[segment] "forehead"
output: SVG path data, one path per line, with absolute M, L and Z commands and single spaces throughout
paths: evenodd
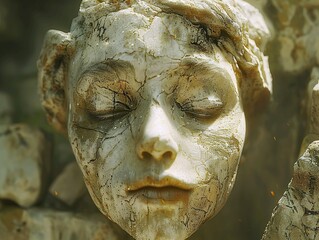
M 82 28 L 82 32 L 76 40 L 75 54 L 73 60 L 70 71 L 71 85 L 76 84 L 80 76 L 89 69 L 103 62 L 111 60 L 118 60 L 130 63 L 134 70 L 137 79 L 151 78 L 162 73 L 167 69 L 172 69 L 178 66 L 181 61 L 185 58 L 193 58 L 197 61 L 202 63 L 206 61 L 221 68 L 226 68 L 226 71 L 232 74 L 232 66 L 226 60 L 221 50 L 207 39 L 207 35 L 204 29 L 199 26 L 194 25 L 180 15 L 163 13 L 151 14 L 142 14 L 136 12 L 130 8 L 116 12 L 110 13 L 104 16 L 96 17 L 93 14 L 86 18 L 84 24 L 78 27 Z
M 111 13 L 101 17 L 94 17 L 93 13 L 85 18 L 84 24 L 78 25 L 75 31 L 74 35 L 78 35 L 81 37 L 76 37 L 76 56 L 80 58 L 82 65 L 88 65 L 101 60 L 112 59 L 120 56 L 124 54 L 129 54 L 141 57 L 146 54 L 156 57 L 164 56 L 172 59 L 181 58 L 197 47 L 202 47 L 206 44 L 205 35 L 202 29 L 192 24 L 179 15 L 160 13 L 148 15 L 135 12 L 130 8 Z M 78 34 L 80 30 L 83 34 Z

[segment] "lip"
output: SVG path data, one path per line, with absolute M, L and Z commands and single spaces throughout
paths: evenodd
M 166 203 L 180 201 L 184 201 L 188 200 L 190 194 L 193 188 L 193 186 L 177 179 L 170 177 L 164 177 L 158 180 L 151 177 L 146 177 L 145 179 L 138 181 L 128 185 L 127 190 L 128 194 L 136 194 L 148 202 L 155 202 L 159 201 L 161 204 Z

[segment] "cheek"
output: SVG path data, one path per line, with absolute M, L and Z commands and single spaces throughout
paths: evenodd
M 98 132 L 93 130 L 91 131 L 85 130 L 78 127 L 72 127 L 69 132 L 69 136 L 72 148 L 77 160 L 83 171 L 84 177 L 90 177 L 94 174 L 96 176 L 98 181 L 110 176 L 109 172 L 114 171 L 121 166 L 125 159 L 125 156 L 132 155 L 132 151 L 129 147 L 128 141 L 124 135 L 120 134 L 117 136 L 110 139 L 104 134 Z
M 129 172 L 128 166 L 130 165 L 127 156 L 133 156 L 133 152 L 134 148 L 128 146 L 133 146 L 132 141 L 132 137 L 130 137 L 128 131 L 126 131 L 121 134 L 117 134 L 117 137 L 109 139 L 103 134 L 93 130 L 89 131 L 86 129 L 79 128 L 78 126 L 71 126 L 69 129 L 69 137 L 73 151 L 84 176 L 84 179 L 91 196 L 97 206 L 105 215 L 109 215 L 109 207 L 114 208 L 114 196 L 124 195 L 125 187 L 123 187 L 123 183 Z
M 202 219 L 203 221 L 215 215 L 222 207 L 226 201 L 233 185 L 233 180 L 236 175 L 239 160 L 243 146 L 245 136 L 244 131 L 239 131 L 239 125 L 245 126 L 245 120 L 244 115 L 235 122 L 229 119 L 216 121 L 212 127 L 202 132 L 196 136 L 196 141 L 191 144 L 197 149 L 198 155 L 194 155 L 190 159 L 195 167 L 197 175 L 200 180 L 197 188 L 193 194 L 191 204 L 193 209 L 202 209 L 202 212 L 192 212 L 192 214 L 197 216 L 196 219 Z M 193 155 L 189 151 L 188 156 Z M 195 226 L 196 222 L 193 223 Z
M 185 136 L 182 144 L 182 150 L 194 164 L 198 165 L 197 169 L 199 169 L 209 175 L 215 174 L 221 175 L 223 174 L 230 175 L 236 170 L 239 158 L 243 147 L 245 136 L 245 118 L 242 111 L 238 111 L 237 114 L 231 114 L 216 120 L 213 124 L 202 131 L 191 135 L 191 137 Z M 210 176 L 215 178 L 217 176 Z
M 224 117 L 214 122 L 210 127 L 194 136 L 192 140 L 185 141 L 183 149 L 191 162 L 196 171 L 197 177 L 205 186 L 205 196 L 210 199 L 218 198 L 217 201 L 223 200 L 232 187 L 233 181 L 236 174 L 238 165 L 244 142 L 245 134 L 245 118 L 243 112 L 238 111 L 237 115 L 232 115 Z
M 236 172 L 239 160 L 242 150 L 244 142 L 245 135 L 245 131 L 241 131 L 238 126 L 246 126 L 241 123 L 244 119 L 244 118 L 239 121 L 234 122 L 232 121 L 225 121 L 227 124 L 218 125 L 216 129 L 205 131 L 202 133 L 200 138 L 202 142 L 208 143 L 210 144 L 205 145 L 205 150 L 208 154 L 206 161 L 208 164 L 209 169 L 219 175 L 219 180 L 223 179 L 227 182 L 231 180 Z

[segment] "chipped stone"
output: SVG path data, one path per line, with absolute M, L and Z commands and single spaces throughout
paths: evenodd
M 50 188 L 49 192 L 56 198 L 57 198 L 65 203 L 70 206 L 74 204 L 86 191 L 86 188 L 84 183 L 82 174 L 76 162 L 74 161 L 66 166 L 60 175 L 55 179 Z
M 116 234 L 110 222 L 99 214 L 84 215 L 67 212 L 56 211 L 45 209 L 26 209 L 26 210 L 18 208 L 7 208 L 0 211 L 0 239 L 13 240 L 57 240 L 55 239 L 64 240 L 69 240 L 73 239 L 82 240 L 101 240 L 105 239 L 110 240 L 116 240 L 120 239 Z
M 0 199 L 11 200 L 24 207 L 28 207 L 36 203 L 39 199 L 48 178 L 48 171 L 50 159 L 50 145 L 44 135 L 41 131 L 22 124 L 17 124 L 13 125 L 0 126 Z

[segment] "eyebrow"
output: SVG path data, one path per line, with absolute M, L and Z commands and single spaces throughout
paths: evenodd
M 91 66 L 80 74 L 80 78 L 87 77 L 92 77 L 94 80 L 96 75 L 100 76 L 101 75 L 106 75 L 111 76 L 113 75 L 117 77 L 114 79 L 120 79 L 118 73 L 122 72 L 127 74 L 130 73 L 134 73 L 134 69 L 132 65 L 128 62 L 120 60 L 107 60 L 102 62 L 95 64 Z M 104 80 L 108 80 L 107 78 Z
M 200 72 L 204 74 L 205 72 L 217 74 L 216 75 L 222 76 L 232 82 L 231 79 L 232 79 L 229 72 L 224 68 L 217 64 L 212 60 L 196 57 L 192 56 L 188 56 L 184 58 L 183 58 L 180 64 L 180 67 L 187 66 L 191 67 L 186 71 L 199 72 Z
M 233 79 L 229 71 L 224 68 L 219 64 L 215 63 L 213 59 L 210 58 L 205 56 L 205 58 L 204 58 L 200 56 L 196 57 L 197 56 L 188 56 L 184 58 L 183 58 L 180 64 L 180 67 L 186 66 L 190 67 L 184 72 L 189 74 L 190 75 L 193 73 L 197 75 L 199 72 L 199 77 L 195 79 L 197 79 L 202 82 L 203 82 L 204 77 L 206 79 L 212 79 L 209 81 L 214 82 L 214 77 L 218 77 L 216 78 L 222 77 L 219 79 L 224 79 L 224 83 L 226 83 L 227 84 L 223 86 L 228 86 L 229 90 L 231 89 L 236 92 L 240 91 L 239 90 L 239 82 L 237 78 L 235 72 L 235 81 L 233 81 Z

